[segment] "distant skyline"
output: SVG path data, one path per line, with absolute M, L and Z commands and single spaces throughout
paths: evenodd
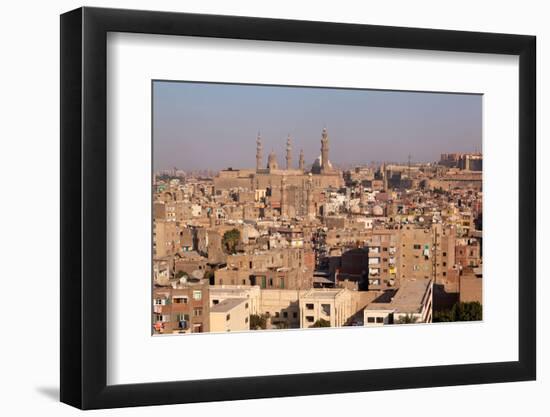
M 380 161 L 406 162 L 410 153 L 412 162 L 437 162 L 441 153 L 482 151 L 482 95 L 321 88 L 155 81 L 153 85 L 153 134 L 154 170 L 181 169 L 186 171 L 228 168 L 255 168 L 256 134 L 261 133 L 265 165 L 272 149 L 277 155 L 279 163 L 283 168 L 287 135 L 292 137 L 293 163 L 297 166 L 300 149 L 304 149 L 305 163 L 309 166 L 320 154 L 320 141 L 322 128 L 327 127 L 330 143 L 329 160 L 336 165 L 354 165 Z

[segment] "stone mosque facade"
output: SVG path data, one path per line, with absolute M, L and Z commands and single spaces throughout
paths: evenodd
M 334 168 L 329 160 L 329 140 L 326 128 L 324 128 L 321 137 L 321 154 L 313 163 L 310 172 L 305 171 L 305 163 L 303 150 L 300 151 L 297 168 L 293 167 L 292 146 L 290 135 L 287 139 L 286 146 L 285 168 L 279 166 L 276 154 L 272 151 L 268 156 L 265 169 L 263 163 L 263 151 L 261 139 L 259 133 L 256 142 L 256 169 L 235 169 L 231 168 L 220 171 L 214 179 L 214 188 L 216 192 L 230 191 L 234 190 L 253 193 L 255 202 L 264 204 L 267 209 L 276 211 L 281 217 L 293 218 L 298 216 L 312 218 L 320 214 L 325 191 L 340 189 L 344 184 L 342 172 Z

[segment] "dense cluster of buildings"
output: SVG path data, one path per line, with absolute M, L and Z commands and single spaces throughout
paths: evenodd
M 179 171 L 156 173 L 153 179 L 153 328 L 155 333 L 191 333 L 241 331 L 261 329 L 356 326 L 375 326 L 402 323 L 431 323 L 436 310 L 448 308 L 457 302 L 482 301 L 482 154 L 442 154 L 440 162 L 421 164 L 380 163 L 340 170 L 329 161 L 329 136 L 325 128 L 321 135 L 321 155 L 306 166 L 304 152 L 300 151 L 297 164 L 293 162 L 292 139 L 288 137 L 286 143 L 285 167 L 281 167 L 274 152 L 269 153 L 265 165 L 260 135 L 256 141 L 256 167 L 251 169 L 227 169 L 217 172 L 205 171 L 201 174 Z

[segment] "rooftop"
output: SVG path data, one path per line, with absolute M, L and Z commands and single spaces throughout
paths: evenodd
M 227 299 L 222 301 L 217 304 L 213 305 L 210 309 L 211 314 L 212 313 L 223 313 L 228 312 L 247 300 L 246 298 L 230 298 L 232 299 Z
M 323 299 L 330 298 L 335 299 L 339 295 L 348 290 L 340 288 L 314 288 L 307 291 L 303 298 L 306 299 Z
M 386 310 L 391 309 L 399 313 L 421 312 L 425 295 L 431 285 L 432 281 L 425 279 L 419 279 L 417 280 L 402 280 L 400 287 L 391 299 L 387 301 L 387 297 L 381 296 L 366 306 L 366 310 Z

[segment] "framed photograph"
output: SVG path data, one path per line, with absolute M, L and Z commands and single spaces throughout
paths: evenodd
M 81 8 L 61 15 L 61 401 L 83 409 L 214 401 L 535 380 L 536 374 L 535 36 L 224 16 L 93 8 Z

